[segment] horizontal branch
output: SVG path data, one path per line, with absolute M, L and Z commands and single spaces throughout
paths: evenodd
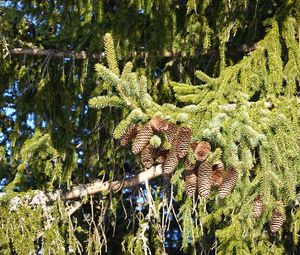
M 85 59 L 90 58 L 100 60 L 104 58 L 105 57 L 105 53 L 104 52 L 96 53 L 89 53 L 85 51 L 71 51 L 69 50 L 63 51 L 48 49 L 43 49 L 23 48 L 10 48 L 12 49 L 8 49 L 8 54 L 13 55 L 22 55 L 43 56 L 51 56 L 60 58 L 69 57 L 77 59 Z M 177 56 L 181 56 L 182 52 L 163 51 L 165 52 L 163 54 L 157 53 L 160 55 L 167 58 Z M 131 53 L 133 57 L 134 56 L 138 55 L 142 57 L 148 58 L 149 53 L 142 50 L 140 51 Z M 193 56 L 206 55 L 207 53 L 208 52 L 204 52 L 200 54 L 196 54 Z
M 104 182 L 99 180 L 95 182 L 86 184 L 82 184 L 73 188 L 69 191 L 65 192 L 60 195 L 60 199 L 65 200 L 77 199 L 86 195 L 91 195 L 104 192 L 111 191 L 117 191 L 121 189 L 127 188 L 139 185 L 147 180 L 149 180 L 162 175 L 162 168 L 161 164 L 156 166 L 142 172 L 135 176 L 131 178 L 123 180 L 111 181 Z
M 85 51 L 76 52 L 74 51 L 62 51 L 45 49 L 41 49 L 23 48 L 14 48 L 8 50 L 10 55 L 23 55 L 44 56 L 50 56 L 62 58 L 65 57 L 70 57 L 78 59 L 85 59 L 89 58 L 96 59 L 100 60 L 104 58 L 105 55 L 104 52 L 98 53 L 89 53 Z
M 54 49 L 48 49 L 26 48 L 12 48 L 7 50 L 9 51 L 6 53 L 13 55 L 23 55 L 44 56 L 48 56 L 50 55 L 54 57 L 64 58 L 65 57 L 70 57 L 78 59 L 86 59 L 88 58 L 100 60 L 104 58 L 105 54 L 104 52 L 96 53 L 90 53 L 86 51 L 75 51 L 71 50 L 61 51 Z M 168 58 L 173 57 L 179 57 L 177 56 L 187 57 L 186 53 L 182 51 L 177 52 L 173 51 L 164 50 L 163 54 L 162 52 L 157 52 L 158 55 Z M 244 45 L 234 45 L 234 49 L 247 54 L 255 49 L 257 45 L 248 45 L 242 44 Z M 203 51 L 199 49 L 195 48 L 195 52 L 191 55 L 188 55 L 188 57 L 197 57 L 207 55 L 211 55 L 216 53 L 216 51 L 212 49 Z M 139 55 L 143 57 L 147 58 L 149 54 L 142 46 L 138 51 L 132 53 L 132 56 Z
M 104 182 L 100 180 L 93 182 L 94 183 L 81 184 L 72 188 L 71 190 L 63 192 L 63 191 L 59 189 L 53 192 L 48 192 L 40 190 L 36 190 L 34 196 L 26 196 L 22 197 L 16 196 L 10 200 L 10 206 L 9 210 L 14 211 L 22 205 L 27 204 L 33 208 L 40 206 L 47 209 L 47 203 L 52 202 L 58 200 L 68 200 L 79 199 L 85 196 L 103 192 L 116 192 L 122 189 L 137 186 L 148 180 L 152 179 L 159 176 L 163 174 L 162 165 L 157 165 L 136 175 L 136 176 L 123 180 L 125 179 L 114 181 L 108 181 Z M 5 192 L 0 193 L 0 197 L 5 196 Z M 73 213 L 73 209 L 71 209 L 71 214 Z M 78 208 L 82 205 L 78 204 Z M 77 205 L 74 208 L 76 211 Z

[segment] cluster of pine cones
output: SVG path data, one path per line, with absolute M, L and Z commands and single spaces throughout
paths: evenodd
M 212 187 L 217 187 L 219 192 L 219 198 L 225 198 L 231 192 L 238 178 L 238 172 L 232 167 L 225 171 L 223 163 L 220 161 L 210 164 L 206 160 L 211 151 L 211 146 L 207 141 L 197 142 L 191 142 L 192 132 L 188 127 L 183 127 L 166 121 L 159 117 L 154 117 L 147 123 L 140 127 L 135 124 L 129 126 L 120 139 L 121 145 L 125 145 L 132 141 L 132 152 L 136 154 L 140 153 L 142 165 L 146 168 L 151 168 L 155 163 L 159 164 L 163 164 L 163 176 L 169 179 L 176 168 L 180 160 L 183 160 L 185 165 L 185 191 L 188 196 L 194 196 L 197 192 L 202 197 L 208 197 Z M 194 157 L 193 163 L 190 161 L 188 155 L 189 151 L 193 151 Z
M 278 201 L 277 200 L 276 205 L 274 209 L 273 207 L 271 220 L 269 224 L 270 230 L 273 233 L 275 233 L 279 231 L 283 224 L 285 220 L 285 212 L 284 210 L 282 201 Z M 254 204 L 252 213 L 254 218 L 257 219 L 261 217 L 264 211 L 265 207 L 263 201 L 263 197 L 260 195 L 256 197 Z

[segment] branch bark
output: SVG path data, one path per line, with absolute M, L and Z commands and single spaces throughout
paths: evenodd
M 26 204 L 34 208 L 38 206 L 47 207 L 47 203 L 52 202 L 58 200 L 72 200 L 79 199 L 85 196 L 108 191 L 116 192 L 122 189 L 131 187 L 136 186 L 144 182 L 162 175 L 163 171 L 162 169 L 162 165 L 158 165 L 142 172 L 131 178 L 123 180 L 112 181 L 108 181 L 104 182 L 100 180 L 92 183 L 85 184 L 81 184 L 72 188 L 70 191 L 63 191 L 59 189 L 53 192 L 47 192 L 40 190 L 36 190 L 34 195 L 32 197 L 28 196 L 20 197 L 16 196 L 10 200 L 10 211 L 15 211 L 20 206 Z M 81 207 L 80 203 L 71 210 L 71 215 L 76 209 Z M 0 197 L 5 195 L 5 193 L 0 193 Z
M 8 55 L 21 55 L 42 56 L 46 56 L 51 55 L 54 57 L 62 58 L 65 57 L 71 57 L 76 59 L 80 59 L 84 60 L 85 59 L 90 58 L 98 60 L 102 60 L 105 56 L 105 52 L 95 53 L 89 53 L 85 51 L 63 51 L 48 49 L 44 49 L 22 48 L 10 48 L 12 49 L 8 49 Z M 170 58 L 168 57 L 180 56 L 182 52 L 176 52 L 166 51 L 163 53 L 163 57 Z M 137 52 L 133 52 L 133 56 L 138 55 L 142 57 L 146 57 L 150 54 L 149 53 L 144 51 L 141 51 Z M 208 54 L 206 53 L 207 52 L 199 54 L 195 54 L 195 56 L 204 55 Z
M 112 191 L 118 191 L 118 190 L 131 187 L 136 186 L 146 181 L 162 175 L 162 165 L 158 165 L 144 171 L 133 177 L 129 179 L 113 181 L 109 181 L 105 182 L 101 181 L 100 180 L 92 183 L 76 186 L 69 191 L 65 192 L 60 195 L 60 199 L 64 200 L 68 200 L 77 199 L 81 197 L 86 195 L 90 195 L 103 192 Z
M 46 56 L 51 55 L 54 57 L 62 58 L 65 57 L 70 57 L 78 59 L 85 59 L 89 58 L 98 60 L 102 60 L 106 54 L 104 52 L 96 53 L 89 53 L 86 51 L 73 51 L 71 50 L 61 51 L 54 49 L 48 49 L 26 48 L 12 48 L 10 49 L 6 49 L 8 55 L 23 55 L 42 56 Z M 256 49 L 256 44 L 252 45 L 248 45 L 242 44 L 244 45 L 234 45 L 234 49 L 240 52 L 247 54 L 252 51 Z M 180 51 L 176 52 L 164 50 L 163 54 L 159 53 L 159 54 L 166 58 L 174 57 L 178 56 L 187 57 L 184 53 Z M 215 54 L 215 50 L 212 49 L 207 51 L 202 51 L 196 48 L 194 54 L 188 56 L 191 57 L 196 57 Z M 144 51 L 144 48 L 141 48 L 141 50 L 137 52 L 133 52 L 133 55 L 139 55 L 143 57 L 147 58 L 150 52 Z
M 70 57 L 78 59 L 85 59 L 89 58 L 96 59 L 100 60 L 104 58 L 105 55 L 104 52 L 98 53 L 89 53 L 85 51 L 76 52 L 74 51 L 62 51 L 45 49 L 41 49 L 21 48 L 14 48 L 8 50 L 10 55 L 26 55 L 41 56 L 45 56 L 52 55 L 53 57 L 57 57 L 61 58 L 66 57 Z

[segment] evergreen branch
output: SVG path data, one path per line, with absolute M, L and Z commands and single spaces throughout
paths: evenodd
M 138 108 L 133 110 L 132 110 L 130 114 L 118 124 L 114 131 L 113 136 L 115 139 L 119 139 L 124 133 L 129 125 L 133 123 L 133 122 L 137 122 L 139 120 L 145 120 L 147 119 L 147 115 L 146 115 L 141 111 L 142 110 Z
M 233 103 L 234 104 L 229 104 L 219 105 L 219 109 L 222 110 L 229 111 L 234 110 L 236 109 L 238 105 Z M 270 109 L 268 108 L 272 108 L 274 105 L 270 102 L 266 102 L 268 101 L 264 102 L 264 107 Z M 248 102 L 248 106 L 257 106 L 259 102 Z
M 212 78 L 210 77 L 206 74 L 200 70 L 197 70 L 195 73 L 196 77 L 202 81 L 208 84 L 213 85 L 217 84 L 217 80 L 216 78 Z
M 90 107 L 94 108 L 101 109 L 105 107 L 122 107 L 126 104 L 125 103 L 123 100 L 116 96 L 108 97 L 110 96 L 99 96 L 90 99 L 89 102 Z
M 95 67 L 95 69 L 98 75 L 104 80 L 113 86 L 115 86 L 119 81 L 120 80 L 118 76 L 110 70 L 104 66 L 100 64 L 96 64 Z
M 142 75 L 140 78 L 139 85 L 140 83 L 140 89 L 139 93 L 141 98 L 147 93 L 147 89 L 148 85 L 147 84 L 147 80 L 146 76 Z
M 114 44 L 113 39 L 111 34 L 107 33 L 106 33 L 104 37 L 104 44 L 106 56 L 108 63 L 109 68 L 117 75 L 121 74 L 120 73 L 117 62 L 117 59 Z

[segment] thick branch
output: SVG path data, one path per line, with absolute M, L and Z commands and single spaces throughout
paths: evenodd
M 13 49 L 8 49 L 8 53 L 12 55 L 24 55 L 41 56 L 45 56 L 52 55 L 50 56 L 61 58 L 66 57 L 70 57 L 78 59 L 85 59 L 90 58 L 100 60 L 104 58 L 105 54 L 104 52 L 96 53 L 89 53 L 85 51 L 78 51 L 80 52 L 72 51 L 63 51 L 47 49 L 43 49 L 21 48 L 11 48 Z M 164 51 L 163 56 L 167 58 L 181 55 L 181 52 L 178 52 Z M 138 51 L 140 52 L 133 52 L 132 56 L 133 55 L 138 55 L 142 57 L 146 57 L 148 56 L 148 52 L 142 51 Z M 201 54 L 195 54 L 195 56 L 204 55 L 207 53 L 203 53 Z
M 24 55 L 41 56 L 45 56 L 52 55 L 53 57 L 57 57 L 61 58 L 66 57 L 70 57 L 78 59 L 85 59 L 90 58 L 100 60 L 104 58 L 105 54 L 104 52 L 96 53 L 89 53 L 85 51 L 80 51 L 78 52 L 70 50 L 62 51 L 51 49 L 46 49 L 26 48 L 12 48 L 8 50 L 8 54 L 15 55 Z M 162 54 L 158 52 L 159 55 L 167 58 L 179 56 L 185 57 L 187 55 L 180 51 L 176 52 L 170 51 L 165 50 Z M 188 57 L 197 57 L 207 55 L 211 55 L 215 53 L 215 50 L 202 51 L 198 49 L 195 49 L 195 52 Z M 255 48 L 247 45 L 243 45 L 238 47 L 236 46 L 235 48 L 242 52 L 247 53 Z M 133 53 L 133 55 L 139 55 L 142 57 L 146 57 L 150 54 L 142 48 L 141 50 Z
M 38 189 L 33 197 L 28 196 L 20 197 L 16 196 L 10 200 L 10 211 L 15 211 L 20 206 L 26 204 L 34 208 L 40 206 L 47 208 L 47 203 L 60 199 L 65 200 L 79 199 L 87 195 L 92 195 L 98 193 L 110 191 L 115 192 L 125 188 L 136 186 L 146 181 L 162 175 L 162 165 L 158 165 L 144 171 L 133 177 L 128 179 L 115 181 L 108 181 L 104 182 L 100 180 L 92 183 L 84 184 L 79 185 L 74 187 L 70 191 L 62 192 L 61 190 L 57 190 L 53 192 L 46 192 Z M 81 206 L 79 202 L 70 212 L 72 214 L 75 210 Z M 0 193 L 0 197 L 5 195 L 5 193 Z
M 54 57 L 60 57 L 58 58 L 66 57 L 70 57 L 78 59 L 84 59 L 88 58 L 97 59 L 103 59 L 105 55 L 102 51 L 102 53 L 88 53 L 85 51 L 76 52 L 74 51 L 62 51 L 45 49 L 41 49 L 21 48 L 12 48 L 14 49 L 9 49 L 9 54 L 14 55 L 25 55 L 42 56 L 46 56 L 51 55 Z
M 142 172 L 134 177 L 124 180 L 101 182 L 103 181 L 97 181 L 93 183 L 78 186 L 69 191 L 62 193 L 60 197 L 63 201 L 64 200 L 76 199 L 86 195 L 90 195 L 103 192 L 110 191 L 117 191 L 121 189 L 136 186 L 142 183 L 146 180 L 149 180 L 159 176 L 162 174 L 162 168 L 161 164 L 156 166 Z

